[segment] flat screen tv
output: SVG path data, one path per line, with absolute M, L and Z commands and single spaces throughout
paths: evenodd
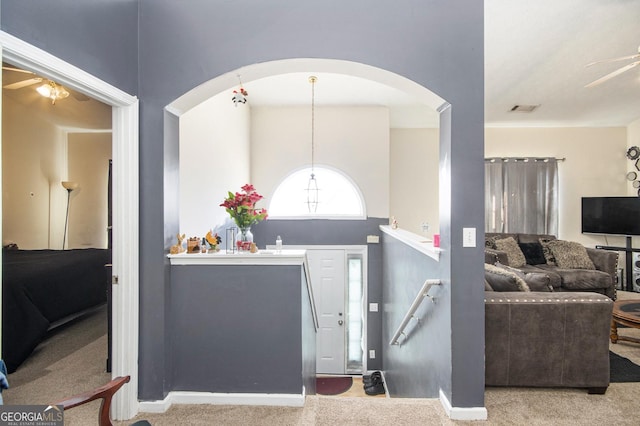
M 582 197 L 582 233 L 605 234 L 622 235 L 627 236 L 636 235 L 640 235 L 640 197 Z

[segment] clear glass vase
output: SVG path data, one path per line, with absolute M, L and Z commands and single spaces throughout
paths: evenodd
M 253 234 L 251 233 L 251 229 L 250 225 L 245 227 L 239 227 L 239 233 L 237 241 L 237 246 L 240 251 L 250 251 L 251 244 L 253 241 Z

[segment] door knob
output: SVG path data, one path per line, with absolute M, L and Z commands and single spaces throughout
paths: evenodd
M 339 320 L 338 323 L 339 325 L 343 325 L 343 320 Z

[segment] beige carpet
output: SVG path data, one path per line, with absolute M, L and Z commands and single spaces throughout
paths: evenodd
M 443 425 L 477 423 L 481 422 L 455 422 L 448 419 L 439 401 L 435 399 L 372 398 L 344 394 L 340 396 L 308 396 L 304 408 L 194 405 L 175 405 L 165 414 L 142 413 L 135 419 L 147 419 L 154 425 L 420 425 Z M 489 416 L 488 421 L 481 424 L 499 425 L 640 425 L 640 383 L 612 383 L 605 395 L 588 395 L 584 389 L 488 388 L 485 393 L 485 403 Z M 3 393 L 6 404 L 48 403 L 98 386 L 109 380 L 110 375 L 104 372 L 106 344 L 105 332 L 82 331 L 90 321 L 102 322 L 104 313 L 96 313 L 85 322 L 71 326 L 48 339 L 28 361 L 15 373 L 8 376 L 12 388 Z M 98 402 L 89 406 L 72 409 L 65 413 L 66 425 L 97 425 Z M 640 344 L 621 342 L 610 347 L 613 351 L 640 364 Z M 77 352 L 61 351 L 60 339 L 72 336 L 73 346 L 83 348 Z M 640 337 L 640 330 L 624 328 L 618 332 Z M 47 352 L 56 351 L 58 362 L 47 362 Z M 620 299 L 640 298 L 640 294 L 628 294 L 620 291 Z M 114 423 L 120 425 L 129 425 L 132 421 Z M 353 391 L 359 387 L 354 383 Z

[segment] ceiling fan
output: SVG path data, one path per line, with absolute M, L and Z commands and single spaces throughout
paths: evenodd
M 588 84 L 583 87 L 587 88 L 594 87 L 635 67 L 640 65 L 640 60 L 637 60 L 618 69 Z M 640 58 L 640 46 L 638 49 L 638 53 L 631 55 L 621 57 L 602 60 L 593 62 L 586 65 L 586 68 L 596 64 L 621 61 Z
M 74 91 L 69 91 L 63 86 L 51 80 L 37 76 L 34 72 L 3 65 L 2 68 L 4 70 L 21 73 L 33 75 L 34 77 L 8 84 L 2 87 L 3 89 L 14 90 L 23 88 L 34 84 L 43 83 L 36 88 L 37 92 L 44 97 L 51 99 L 53 105 L 58 100 L 63 99 L 69 96 L 70 92 L 74 95 L 72 96 L 79 101 L 86 101 L 90 99 L 87 96 Z

